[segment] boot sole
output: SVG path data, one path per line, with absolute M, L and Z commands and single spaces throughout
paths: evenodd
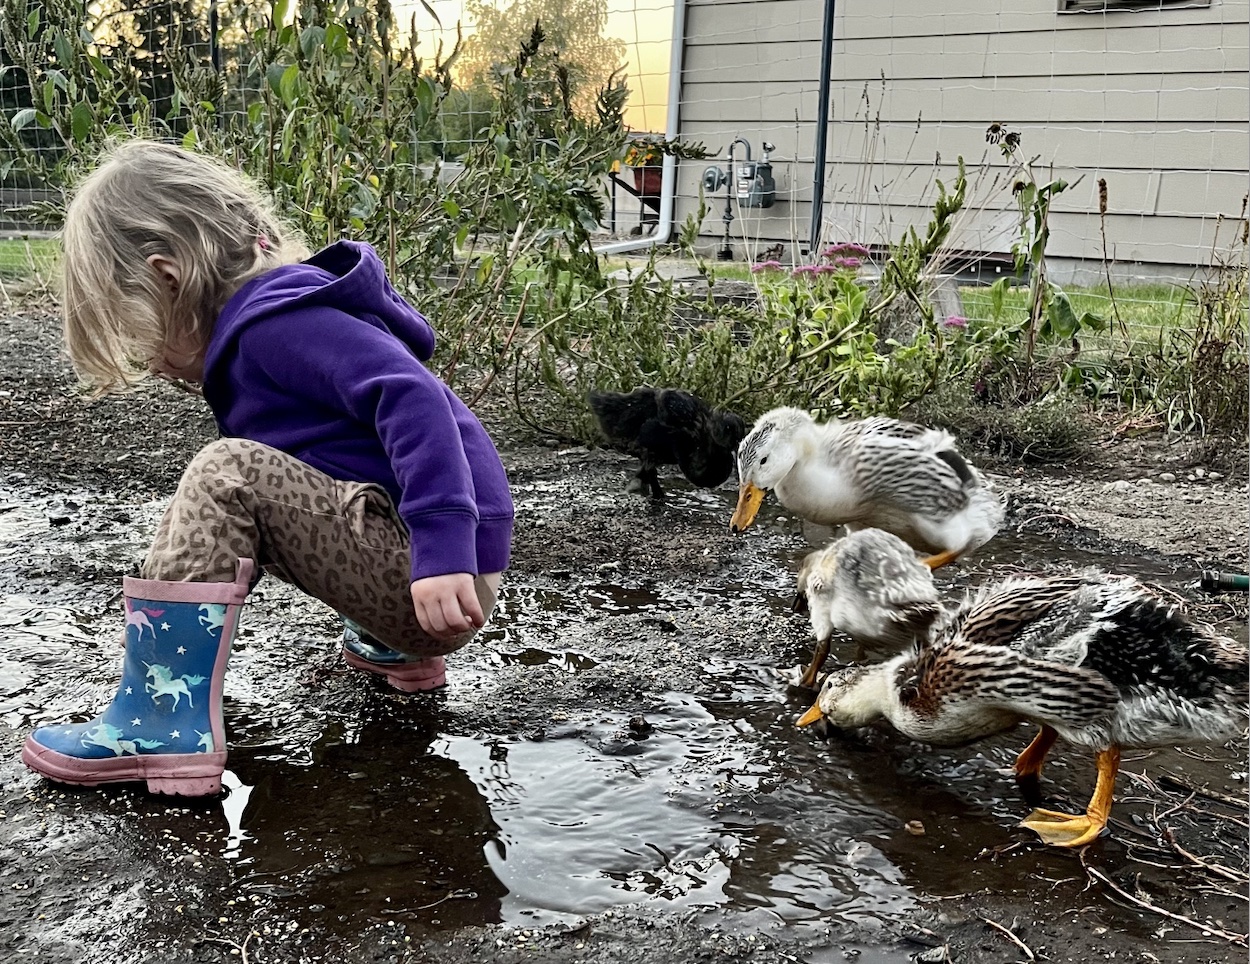
M 419 661 L 396 664 L 382 664 L 369 661 L 344 648 L 342 652 L 345 660 L 353 668 L 380 675 L 384 675 L 392 687 L 407 693 L 432 690 L 444 687 L 446 683 L 445 662 L 441 656 Z
M 218 795 L 221 791 L 221 779 L 226 760 L 226 752 L 191 754 L 155 754 L 95 759 L 82 759 L 70 756 L 44 746 L 28 737 L 23 747 L 20 760 L 31 770 L 50 780 L 67 784 L 92 787 L 114 783 L 145 782 L 149 792 L 156 794 L 195 797 Z

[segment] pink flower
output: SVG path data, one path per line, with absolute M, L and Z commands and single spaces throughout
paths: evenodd
M 813 265 L 813 274 L 821 274 L 834 273 L 839 270 L 835 265 L 827 264 Z
M 829 258 L 835 258 L 841 256 L 846 256 L 860 258 L 865 258 L 869 256 L 869 251 L 864 245 L 852 242 L 842 242 L 831 245 L 822 252 L 822 256 Z
M 858 269 L 863 263 L 860 257 L 836 257 L 833 261 L 833 266 L 837 268 L 852 269 Z
M 813 265 L 800 265 L 792 268 L 792 274 L 795 276 L 815 274 L 817 270 L 817 266 Z
M 966 317 L 957 315 L 950 315 L 942 322 L 943 328 L 954 329 L 966 329 L 968 325 L 968 320 Z
M 752 265 L 750 270 L 754 273 L 758 273 L 767 270 L 775 270 L 783 268 L 781 262 L 773 259 L 768 261 L 760 262 Z

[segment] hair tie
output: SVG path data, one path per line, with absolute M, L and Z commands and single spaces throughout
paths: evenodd
M 263 232 L 257 236 L 257 246 L 263 251 L 269 251 L 271 246 L 269 238 Z

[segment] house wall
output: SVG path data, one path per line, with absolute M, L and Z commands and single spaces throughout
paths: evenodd
M 1001 0 L 995 5 L 964 1 L 957 10 L 931 0 L 836 0 L 824 239 L 888 243 L 909 225 L 926 223 L 936 176 L 951 184 L 959 155 L 969 170 L 969 203 L 951 245 L 968 250 L 1008 252 L 1015 234 L 1012 171 L 984 134 L 993 121 L 1022 133 L 1022 153 L 1037 157 L 1040 171 L 1075 183 L 1053 205 L 1049 254 L 1077 272 L 1102 258 L 1097 179 L 1108 182 L 1107 244 L 1112 257 L 1151 275 L 1209 262 L 1220 216 L 1237 216 L 1248 187 L 1250 99 L 1250 0 L 1213 0 L 1208 7 L 1061 15 L 1056 0 Z M 770 209 L 732 209 L 731 235 L 737 258 L 752 257 L 778 239 L 805 249 L 810 229 L 823 0 L 689 0 L 681 93 L 681 135 L 721 151 L 718 160 L 683 162 L 679 178 L 678 219 L 696 210 L 701 173 L 707 164 L 724 165 L 725 149 L 735 136 L 745 136 L 757 158 L 762 140 L 772 141 L 779 202 Z M 710 195 L 702 230 L 709 246 L 720 247 L 726 191 Z M 1232 237 L 1226 224 L 1218 237 Z

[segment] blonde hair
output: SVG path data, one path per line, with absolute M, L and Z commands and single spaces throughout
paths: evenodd
M 104 153 L 93 171 L 78 186 L 68 208 L 63 233 L 62 300 L 66 349 L 77 373 L 100 394 L 126 388 L 147 374 L 147 366 L 171 344 L 207 345 L 215 320 L 229 298 L 247 281 L 274 268 L 309 256 L 303 240 L 277 217 L 268 198 L 246 176 L 214 159 L 168 144 L 136 139 L 119 143 Z M 166 258 L 178 265 L 179 277 L 176 294 L 148 260 L 152 255 Z

